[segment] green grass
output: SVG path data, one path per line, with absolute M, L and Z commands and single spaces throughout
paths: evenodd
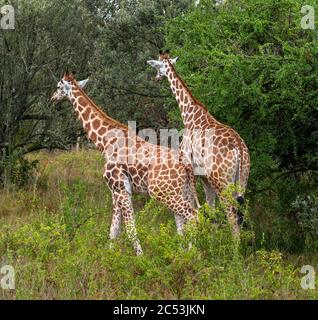
M 39 167 L 29 188 L 24 190 L 15 190 L 11 187 L 0 192 L 0 256 L 5 263 L 14 266 L 16 273 L 16 290 L 12 291 L 0 290 L 0 299 L 267 299 L 318 299 L 317 290 L 303 290 L 300 285 L 301 278 L 300 267 L 305 264 L 311 264 L 318 269 L 318 257 L 291 256 L 276 250 L 268 251 L 263 248 L 261 243 L 255 243 L 254 229 L 242 231 L 241 244 L 234 243 L 228 226 L 222 212 L 205 209 L 209 217 L 219 222 L 214 223 L 200 215 L 200 222 L 197 229 L 189 229 L 184 239 L 177 236 L 173 216 L 164 208 L 154 201 L 143 196 L 134 196 L 134 203 L 138 232 L 145 254 L 139 258 L 135 256 L 131 245 L 124 231 L 111 250 L 108 236 L 112 211 L 111 196 L 102 178 L 103 168 L 103 159 L 99 153 L 92 151 L 75 153 L 39 153 L 31 157 L 39 160 Z M 187 248 L 190 240 L 193 248 Z

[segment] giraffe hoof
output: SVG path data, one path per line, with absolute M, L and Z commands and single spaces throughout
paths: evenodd
M 136 255 L 139 256 L 143 255 L 143 251 L 141 249 L 136 251 Z
M 244 197 L 240 196 L 238 196 L 236 200 L 237 200 L 237 202 L 241 205 L 243 205 L 245 200 L 244 201 Z
M 240 211 L 238 211 L 237 216 L 237 221 L 239 226 L 241 226 L 243 224 L 244 220 L 244 216 L 242 212 Z
M 143 251 L 140 245 L 137 245 L 135 248 L 136 257 L 137 256 L 139 256 L 143 254 Z
M 113 242 L 109 242 L 107 248 L 108 246 L 108 250 L 111 250 L 115 247 L 114 246 Z

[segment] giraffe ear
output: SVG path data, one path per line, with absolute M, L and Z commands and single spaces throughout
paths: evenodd
M 175 65 L 176 63 L 179 59 L 179 57 L 175 57 L 174 59 L 170 59 L 171 64 Z
M 153 60 L 148 60 L 147 63 L 153 67 L 157 69 L 159 69 L 162 65 L 163 63 L 161 61 Z
M 87 84 L 89 80 L 89 78 L 86 79 L 78 82 L 79 86 L 83 89 Z

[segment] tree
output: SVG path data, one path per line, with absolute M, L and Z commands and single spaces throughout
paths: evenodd
M 209 110 L 217 119 L 234 127 L 246 141 L 251 153 L 251 176 L 249 182 L 249 193 L 254 202 L 253 210 L 260 213 L 257 224 L 261 230 L 259 234 L 265 231 L 274 239 L 292 246 L 299 238 L 299 229 L 290 204 L 301 194 L 317 193 L 318 171 L 318 97 L 317 93 L 318 81 L 318 50 L 317 33 L 312 30 L 302 30 L 300 21 L 302 17 L 301 10 L 303 2 L 299 0 L 243 0 L 239 1 L 229 0 L 216 6 L 215 1 L 201 1 L 196 9 L 185 15 L 177 17 L 167 25 L 167 46 L 173 49 L 173 54 L 180 57 L 177 68 L 192 90 L 195 96 L 205 103 Z M 171 112 L 174 122 L 180 112 L 175 105 Z M 281 229 L 288 229 L 288 237 Z
M 158 111 L 159 107 L 165 106 L 166 97 L 171 97 L 166 93 L 160 92 L 160 86 L 150 81 L 146 60 L 164 44 L 163 29 L 166 21 L 181 13 L 191 6 L 192 1 L 184 0 L 177 3 L 168 0 L 148 1 L 111 0 L 107 1 L 23 0 L 13 2 L 16 12 L 16 29 L 12 31 L 0 30 L 1 67 L 0 85 L 1 90 L 0 99 L 1 111 L 0 118 L 0 177 L 3 182 L 5 176 L 10 177 L 16 167 L 26 166 L 27 162 L 21 157 L 25 154 L 42 149 L 65 149 L 75 142 L 78 135 L 84 134 L 71 111 L 71 107 L 67 102 L 54 107 L 49 100 L 57 82 L 66 69 L 75 70 L 78 78 L 91 76 L 89 91 L 91 96 L 112 116 L 120 121 L 137 120 L 140 126 L 161 126 L 167 123 L 166 114 Z
M 129 120 L 136 120 L 139 127 L 165 127 L 168 123 L 166 111 L 171 97 L 170 92 L 166 90 L 161 91 L 161 86 L 153 81 L 153 71 L 147 65 L 146 61 L 155 56 L 164 45 L 164 33 L 165 23 L 171 19 L 187 11 L 193 5 L 191 0 L 173 1 L 166 0 L 136 1 L 123 0 L 115 1 L 97 2 L 96 6 L 91 8 L 100 18 L 99 29 L 102 36 L 96 46 L 96 54 L 91 64 L 95 78 L 95 85 L 91 92 L 101 106 L 105 106 L 108 113 L 113 117 L 125 123 Z
M 21 158 L 24 154 L 41 149 L 66 148 L 75 141 L 79 126 L 74 120 L 68 104 L 53 107 L 49 99 L 64 70 L 68 68 L 76 68 L 79 74 L 87 74 L 87 64 L 96 36 L 93 17 L 79 1 L 49 1 L 23 0 L 12 2 L 16 12 L 15 30 L 0 30 L 0 58 L 1 64 L 0 89 L 0 177 L 3 183 L 5 175 L 8 179 L 16 167 L 27 163 Z

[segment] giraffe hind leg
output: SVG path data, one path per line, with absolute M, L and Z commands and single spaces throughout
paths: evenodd
M 180 216 L 177 214 L 174 215 L 175 218 L 177 229 L 178 234 L 182 236 L 183 236 L 183 226 L 185 222 L 185 219 L 181 216 Z
M 120 209 L 117 206 L 117 202 L 118 194 L 117 196 L 114 192 L 112 196 L 113 202 L 113 213 L 111 225 L 110 230 L 110 239 L 112 240 L 118 237 L 120 233 L 121 223 L 122 218 Z
M 124 193 L 120 195 L 119 200 L 117 204 L 121 211 L 125 226 L 128 237 L 133 243 L 134 248 L 136 255 L 141 255 L 143 252 L 138 238 L 133 215 L 133 210 L 131 201 L 131 197 L 128 193 Z
M 121 171 L 115 176 L 113 175 L 108 183 L 111 187 L 113 197 L 114 215 L 112 221 L 111 229 L 110 233 L 112 238 L 118 236 L 120 226 L 120 222 L 122 218 L 125 225 L 127 234 L 129 239 L 133 242 L 134 249 L 137 255 L 142 254 L 142 249 L 138 238 L 133 215 L 133 208 L 131 198 L 131 187 L 129 178 Z M 119 220 L 119 215 L 121 218 Z
M 242 226 L 244 221 L 244 212 L 243 214 L 241 206 L 245 203 L 243 202 L 245 201 L 243 197 L 243 196 L 238 196 L 236 199 L 239 204 L 239 208 L 237 210 L 237 217 L 239 226 Z
M 121 213 L 119 209 L 117 208 L 118 209 L 114 209 L 114 211 L 111 224 L 110 233 L 110 238 L 111 240 L 115 239 L 119 236 L 120 232 L 121 222 Z
M 217 186 L 216 189 L 216 193 L 221 203 L 223 204 L 227 218 L 232 230 L 232 233 L 235 238 L 239 235 L 240 231 L 240 225 L 242 224 L 243 220 L 243 215 L 239 213 L 237 207 L 232 205 L 231 202 L 223 192 L 227 189 L 228 185 L 228 184 L 225 183 L 221 185 L 223 186 L 218 185 L 216 180 L 215 185 Z
M 219 194 L 219 198 L 221 202 L 224 206 L 225 207 L 225 211 L 227 218 L 232 230 L 232 234 L 236 239 L 240 232 L 240 219 L 239 217 L 237 208 L 230 203 L 229 204 L 229 200 L 221 193 Z
M 208 181 L 207 179 L 203 178 L 202 177 L 202 181 L 205 194 L 206 200 L 206 201 L 211 208 L 215 208 L 215 203 L 216 197 L 217 195 L 215 190 L 212 186 Z
M 196 183 L 194 174 L 193 169 L 191 166 L 187 166 L 186 171 L 186 179 L 184 187 L 184 196 L 191 204 L 194 208 L 198 209 L 201 207 L 199 202 L 196 190 Z
M 197 217 L 197 210 L 193 208 L 190 202 L 182 196 L 178 195 L 179 196 L 168 197 L 161 200 L 162 204 L 163 203 L 175 214 L 175 218 L 177 226 L 177 230 L 180 235 L 184 234 L 183 233 L 183 225 L 191 221 L 196 221 Z

